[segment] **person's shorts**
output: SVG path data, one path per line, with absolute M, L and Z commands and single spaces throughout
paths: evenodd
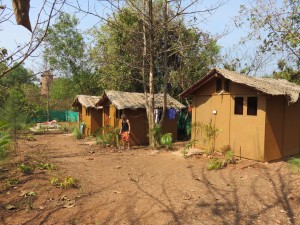
M 122 140 L 125 141 L 129 141 L 129 134 L 126 130 L 126 132 L 122 132 Z

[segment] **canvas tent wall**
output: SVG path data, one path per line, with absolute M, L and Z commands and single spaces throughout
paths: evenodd
M 103 126 L 108 125 L 114 128 L 120 127 L 121 123 L 121 116 L 123 113 L 126 114 L 131 124 L 131 145 L 144 145 L 148 144 L 148 121 L 146 112 L 145 101 L 145 97 L 143 93 L 123 92 L 110 90 L 106 90 L 101 98 L 97 104 L 97 106 L 103 106 Z M 166 118 L 163 127 L 163 133 L 172 133 L 173 140 L 177 140 L 177 118 L 171 119 Z M 180 109 L 185 107 L 185 106 L 170 96 L 168 95 L 167 99 L 167 104 L 168 108 Z M 163 94 L 155 94 L 155 108 L 162 108 L 163 100 Z
M 215 69 L 211 70 L 208 74 L 186 90 L 179 96 L 184 97 L 192 97 L 193 101 L 192 123 L 211 124 L 220 130 L 215 142 L 216 149 L 220 150 L 228 145 L 233 150 L 235 155 L 251 159 L 262 161 L 268 161 L 296 154 L 300 154 L 300 107 L 299 99 L 300 87 L 285 80 L 278 80 L 267 78 L 256 78 L 247 76 L 223 69 Z M 200 148 L 206 147 L 204 132 L 197 133 L 195 129 L 192 132 L 192 138 L 201 140 L 195 145 Z
M 79 116 L 79 121 L 80 125 L 83 121 L 84 125 L 84 135 L 87 136 L 91 135 L 94 132 L 101 128 L 102 124 L 102 111 L 103 111 L 102 107 L 96 107 L 95 104 L 99 101 L 101 97 L 99 96 L 78 95 L 77 96 L 72 105 L 73 107 L 77 107 L 78 108 Z

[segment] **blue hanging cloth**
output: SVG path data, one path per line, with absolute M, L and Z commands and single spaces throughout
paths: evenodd
M 167 115 L 168 119 L 175 119 L 176 117 L 176 110 L 173 108 L 171 108 L 167 110 Z

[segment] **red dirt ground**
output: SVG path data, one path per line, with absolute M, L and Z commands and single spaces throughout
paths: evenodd
M 24 175 L 17 169 L 17 164 L 11 165 L 11 170 L 5 170 L 6 166 L 1 166 L 1 187 L 8 178 L 17 178 L 21 181 L 17 186 L 9 188 L 2 188 L 0 194 L 0 223 L 13 225 L 24 224 L 144 224 L 206 225 L 281 224 L 300 224 L 300 174 L 292 174 L 289 170 L 286 162 L 262 163 L 246 160 L 241 160 L 239 164 L 230 166 L 217 171 L 206 171 L 208 159 L 198 155 L 187 159 L 173 154 L 169 151 L 154 151 L 144 148 L 135 148 L 130 151 L 120 151 L 89 144 L 90 140 L 75 140 L 68 134 L 35 135 L 36 141 L 20 141 L 21 159 L 29 163 L 43 162 L 56 164 L 59 169 L 49 172 L 36 169 L 32 175 Z M 76 189 L 62 189 L 50 185 L 50 180 L 54 175 L 60 178 L 71 176 L 79 180 L 81 186 Z M 21 196 L 30 191 L 35 192 L 36 196 L 29 197 Z M 14 205 L 15 209 L 7 210 L 8 205 Z M 13 158 L 15 163 L 20 159 Z M 71 207 L 64 207 L 68 203 Z

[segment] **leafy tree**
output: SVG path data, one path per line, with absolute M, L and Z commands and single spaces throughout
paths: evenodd
M 83 36 L 77 28 L 79 23 L 78 19 L 74 16 L 65 13 L 61 13 L 53 25 L 49 28 L 46 40 L 46 43 L 44 51 L 44 57 L 45 61 L 49 63 L 51 69 L 62 75 L 66 77 L 70 77 L 78 87 L 81 94 L 99 94 L 102 88 L 99 82 L 98 74 L 93 72 L 93 69 L 89 63 L 89 58 L 86 52 L 86 45 Z
M 73 107 L 71 105 L 75 98 L 79 90 L 75 83 L 69 78 L 56 78 L 58 79 L 54 79 L 51 85 L 50 90 L 50 94 L 51 108 L 54 109 L 63 109 L 68 110 L 66 109 L 70 109 Z
M 239 27 L 250 25 L 251 31 L 248 36 L 249 39 L 261 40 L 258 52 L 263 55 L 271 55 L 276 56 L 275 58 L 279 59 L 278 64 L 279 72 L 274 72 L 274 76 L 285 78 L 291 81 L 296 81 L 299 79 L 299 74 L 300 56 L 300 0 L 288 0 L 282 1 L 268 0 L 266 1 L 256 0 L 255 4 L 246 6 L 242 4 L 239 18 L 238 16 L 237 24 Z M 261 62 L 256 62 L 262 66 Z M 294 79 L 295 75 L 298 78 Z
M 101 73 L 101 82 L 106 88 L 127 91 L 132 91 L 143 92 L 142 68 L 143 66 L 143 43 L 139 40 L 143 39 L 143 30 L 142 21 L 132 8 L 126 7 L 109 18 L 107 23 L 100 28 L 93 30 L 92 35 L 96 38 L 96 43 L 91 52 L 92 58 L 95 65 L 99 65 L 99 73 Z M 172 87 L 167 91 L 172 95 L 176 96 L 206 73 L 210 68 L 218 62 L 218 56 L 220 49 L 215 40 L 206 33 L 200 31 L 185 24 L 182 18 L 178 18 L 169 23 L 168 28 L 168 56 L 167 63 L 170 73 L 167 83 Z M 160 92 L 163 90 L 164 68 L 163 54 L 164 42 L 164 33 L 163 29 L 156 29 L 154 47 L 155 69 L 154 88 L 155 92 Z M 159 24 L 162 17 L 160 8 L 161 4 L 157 3 L 155 6 L 154 24 Z M 149 72 L 149 64 L 147 60 L 145 70 Z M 174 14 L 170 9 L 170 17 Z M 146 84 L 150 81 L 146 78 Z
M 2 126 L 1 125 L 2 132 L 4 131 L 8 133 L 12 139 L 14 143 L 14 150 L 17 150 L 17 144 L 18 134 L 20 130 L 24 127 L 28 119 L 28 115 L 26 112 L 25 104 L 26 106 L 26 101 L 23 94 L 19 91 L 15 89 L 10 89 L 12 90 L 9 90 L 7 101 L 6 101 L 4 106 L 0 111 L 0 119 Z

